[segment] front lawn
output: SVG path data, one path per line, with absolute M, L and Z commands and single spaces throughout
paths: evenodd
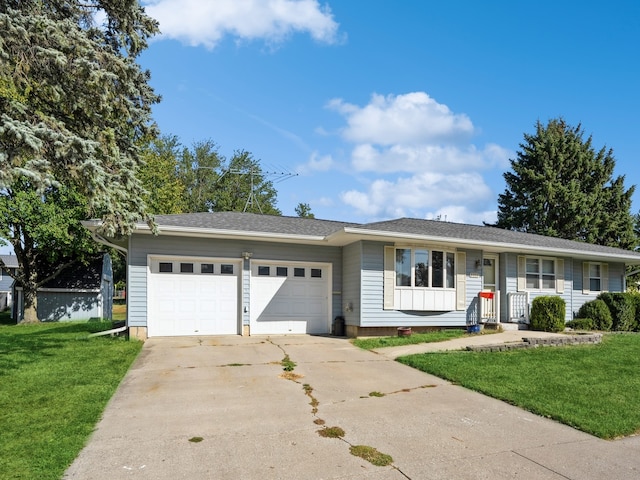
M 87 338 L 88 333 L 111 328 L 111 323 L 92 322 L 88 323 L 72 322 L 35 325 L 0 325 L 0 479 L 59 479 L 78 454 L 96 425 L 106 404 L 143 345 L 139 342 L 109 337 Z
M 405 345 L 414 344 L 436 342 L 440 342 L 464 336 L 467 333 L 463 330 L 457 329 L 449 329 L 422 333 L 414 333 L 409 336 L 372 337 L 370 338 L 357 338 L 352 341 L 354 345 L 360 348 L 368 350 L 379 348 Z
M 402 363 L 518 406 L 534 413 L 554 419 L 599 437 L 608 439 L 640 433 L 640 391 L 640 334 L 611 334 L 604 336 L 602 344 L 589 346 L 546 347 L 490 353 L 470 352 L 441 352 L 407 356 L 397 359 Z

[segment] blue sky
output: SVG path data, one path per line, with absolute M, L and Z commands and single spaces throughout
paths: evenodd
M 634 0 L 588 1 L 554 0 L 527 1 L 327 0 L 143 0 L 147 13 L 157 19 L 163 32 L 140 57 L 140 64 L 151 72 L 151 84 L 164 100 L 154 108 L 154 117 L 164 135 L 176 135 L 185 147 L 202 140 L 213 140 L 227 158 L 240 149 L 251 152 L 267 172 L 298 173 L 285 181 L 274 175 L 279 207 L 285 215 L 295 215 L 294 208 L 300 202 L 308 203 L 317 218 L 362 222 L 407 216 L 477 224 L 496 220 L 497 196 L 504 191 L 503 176 L 526 133 L 533 133 L 535 123 L 562 116 L 571 125 L 581 124 L 596 148 L 613 147 L 617 174 L 626 176 L 625 186 L 640 185 L 636 162 L 640 149 L 640 57 L 640 3 Z M 640 209 L 640 189 L 634 196 L 633 214 Z
M 573 126 L 581 122 L 587 136 L 592 134 L 595 148 L 612 147 L 617 161 L 616 175 L 625 174 L 627 187 L 640 183 L 635 163 L 639 151 L 640 73 L 640 3 L 633 1 L 484 1 L 284 0 L 155 0 L 145 2 L 147 13 L 159 20 L 162 33 L 142 56 L 141 64 L 152 72 L 151 83 L 164 100 L 153 111 L 163 134 L 176 135 L 186 147 L 203 140 L 214 140 L 227 158 L 237 149 L 250 151 L 266 171 L 299 174 L 276 183 L 279 209 L 290 216 L 299 202 L 309 203 L 317 218 L 364 222 L 403 216 L 444 219 L 477 224 L 496 220 L 497 195 L 504 191 L 503 175 L 526 133 L 533 133 L 535 123 L 561 116 Z M 640 190 L 634 197 L 634 213 L 640 208 Z

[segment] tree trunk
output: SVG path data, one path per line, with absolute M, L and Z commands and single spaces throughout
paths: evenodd
M 35 283 L 27 282 L 23 285 L 24 313 L 22 321 L 19 323 L 40 323 L 37 312 L 37 287 Z

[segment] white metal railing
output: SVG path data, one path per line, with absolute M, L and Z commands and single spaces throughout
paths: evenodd
M 479 319 L 480 323 L 500 323 L 500 309 L 499 292 L 482 291 L 478 295 Z
M 508 322 L 525 323 L 529 323 L 529 292 L 512 292 L 508 294 Z

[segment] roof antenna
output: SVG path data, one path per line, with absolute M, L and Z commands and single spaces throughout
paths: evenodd
M 250 176 L 250 191 L 242 213 L 246 212 L 249 207 L 257 206 L 261 214 L 263 214 L 263 212 L 256 193 L 254 179 L 255 176 L 270 177 L 275 179 L 274 183 L 280 182 L 292 177 L 298 176 L 298 174 L 284 171 L 261 171 L 252 167 L 249 171 L 244 171 L 240 169 L 229 169 L 225 171 L 218 181 L 226 174 L 242 175 L 249 174 Z

